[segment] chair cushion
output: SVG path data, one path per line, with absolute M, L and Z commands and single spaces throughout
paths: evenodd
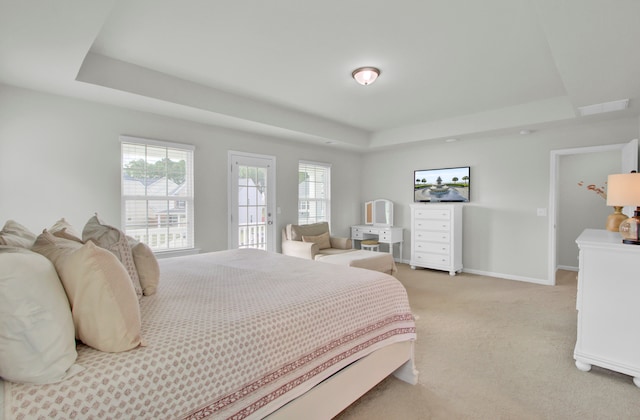
M 316 236 L 311 236 L 303 235 L 302 238 L 303 242 L 312 242 L 317 244 L 320 250 L 331 248 L 330 236 L 328 232 L 326 232 Z
M 329 227 L 328 222 L 319 222 L 314 224 L 302 225 L 287 225 L 287 235 L 290 240 L 299 241 L 303 241 L 303 236 L 318 236 L 324 233 L 329 233 Z

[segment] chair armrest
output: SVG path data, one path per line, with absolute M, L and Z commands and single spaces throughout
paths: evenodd
M 337 249 L 351 249 L 352 247 L 352 241 L 350 238 L 338 237 L 330 237 L 330 239 L 331 247 Z
M 282 241 L 282 254 L 301 258 L 313 260 L 318 252 L 319 252 L 319 248 L 317 244 L 310 242 L 294 241 L 290 240 Z

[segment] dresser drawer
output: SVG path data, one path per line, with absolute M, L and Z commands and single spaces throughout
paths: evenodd
M 451 211 L 448 209 L 416 209 L 415 212 L 415 219 L 428 219 L 445 220 L 449 220 L 451 217 Z
M 414 228 L 416 231 L 419 230 L 445 231 L 450 231 L 451 227 L 451 222 L 448 220 L 424 220 L 416 219 Z
M 352 229 L 352 233 L 351 238 L 354 239 L 363 239 L 364 237 L 364 233 L 360 230 L 356 229 Z
M 449 243 L 437 243 L 431 242 L 415 241 L 415 247 L 416 247 L 415 251 L 419 253 L 428 253 L 441 254 L 445 254 L 449 255 L 451 249 Z
M 431 254 L 419 252 L 415 252 L 414 257 L 415 261 L 411 262 L 416 264 L 435 265 L 441 265 L 446 266 L 450 264 L 450 255 Z
M 413 234 L 415 234 L 415 241 L 425 241 L 445 243 L 450 243 L 451 235 L 449 231 L 444 231 L 440 232 L 436 231 L 417 231 Z

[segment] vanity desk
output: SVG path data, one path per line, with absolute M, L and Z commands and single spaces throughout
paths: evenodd
M 394 253 L 394 245 L 399 243 L 399 261 L 402 262 L 403 229 L 400 227 L 391 227 L 367 225 L 356 225 L 351 227 L 352 248 L 361 248 L 361 240 L 375 239 L 380 243 L 388 244 L 389 248 L 388 252 L 393 255 Z
M 366 202 L 364 208 L 364 224 L 352 226 L 351 231 L 352 247 L 362 249 L 362 240 L 376 240 L 381 244 L 388 244 L 388 251 L 393 257 L 394 251 L 394 245 L 399 243 L 399 261 L 402 262 L 403 234 L 403 229 L 400 227 L 393 227 L 393 202 L 385 199 L 377 199 L 375 200 Z

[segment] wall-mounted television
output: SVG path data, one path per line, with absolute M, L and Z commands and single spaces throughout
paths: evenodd
M 418 170 L 414 170 L 414 202 L 470 202 L 470 167 L 460 167 Z

